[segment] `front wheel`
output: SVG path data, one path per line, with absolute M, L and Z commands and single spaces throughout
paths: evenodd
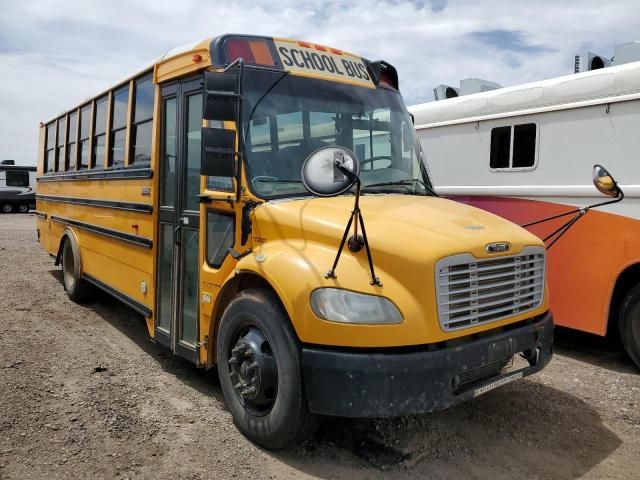
M 287 316 L 277 298 L 272 292 L 262 289 L 249 289 L 239 293 L 230 303 L 223 314 L 220 324 L 217 343 L 217 359 L 219 376 L 225 401 L 237 426 L 246 437 L 267 449 L 280 449 L 298 443 L 313 435 L 321 419 L 308 411 L 300 363 L 300 350 Z
M 21 213 L 27 213 L 29 210 L 29 206 L 26 204 L 19 204 L 18 208 L 18 212 Z
M 619 325 L 621 337 L 626 351 L 638 368 L 640 368 L 640 285 L 636 285 L 625 298 L 620 309 Z
M 7 214 L 12 212 L 13 211 L 13 207 L 12 205 L 8 203 L 4 203 L 3 205 L 2 203 L 2 212 Z

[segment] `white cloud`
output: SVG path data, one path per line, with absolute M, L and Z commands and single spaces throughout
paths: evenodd
M 136 2 L 79 0 L 53 2 L 45 0 L 23 0 L 19 2 L 4 2 L 0 26 L 0 158 L 15 158 L 19 163 L 33 164 L 36 157 L 38 123 L 78 103 L 177 45 L 229 32 L 250 33 L 298 38 L 334 46 L 374 59 L 383 58 L 398 67 L 402 91 L 408 104 L 431 100 L 433 87 L 440 83 L 456 84 L 461 78 L 479 77 L 509 85 L 570 73 L 573 67 L 573 56 L 587 48 L 611 56 L 613 45 L 634 39 L 640 19 L 640 5 L 634 0 L 622 0 L 605 4 L 598 0 L 535 1 L 463 0 L 445 3 L 441 0 L 407 2 L 388 0 L 318 1 L 308 5 L 292 0 L 217 2 L 197 0 L 145 0 Z

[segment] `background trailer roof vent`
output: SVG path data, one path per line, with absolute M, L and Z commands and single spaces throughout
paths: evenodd
M 612 60 L 602 55 L 596 54 L 592 52 L 587 52 L 584 54 L 575 56 L 574 73 L 584 72 L 598 69 L 608 67 L 612 65 Z

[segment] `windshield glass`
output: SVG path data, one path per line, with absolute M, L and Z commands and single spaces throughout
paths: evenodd
M 430 194 L 430 183 L 422 164 L 420 150 L 412 123 L 399 93 L 382 88 L 372 89 L 334 82 L 293 76 L 286 73 L 254 70 L 247 72 L 244 94 L 246 153 L 248 173 L 254 192 L 264 198 L 301 195 L 309 195 L 301 181 L 302 164 L 309 154 L 324 146 L 338 145 L 353 150 L 360 162 L 360 175 L 363 193 L 398 193 L 422 195 Z

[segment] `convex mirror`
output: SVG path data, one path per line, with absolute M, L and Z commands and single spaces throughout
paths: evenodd
M 610 197 L 618 197 L 620 194 L 620 190 L 614 178 L 603 166 L 596 164 L 593 169 L 593 184 L 601 193 Z
M 319 149 L 310 154 L 303 163 L 301 175 L 302 181 L 306 189 L 316 196 L 327 197 L 338 195 L 348 190 L 356 182 L 359 172 L 359 163 L 355 154 L 347 148 L 336 146 L 327 146 Z

